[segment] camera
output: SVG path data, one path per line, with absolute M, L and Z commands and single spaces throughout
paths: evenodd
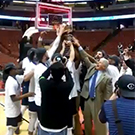
M 124 54 L 123 46 L 120 42 L 118 46 L 118 51 L 120 54 Z
M 128 50 L 133 52 L 135 49 L 135 45 L 131 46 L 133 45 L 129 45 L 128 48 Z
M 62 64 L 66 64 L 67 62 L 67 58 L 65 57 L 59 57 L 59 56 L 55 58 L 56 61 L 62 63 Z

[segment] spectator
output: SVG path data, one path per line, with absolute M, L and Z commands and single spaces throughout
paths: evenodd
M 8 126 L 7 130 L 8 130 L 6 135 L 13 135 L 15 131 L 15 130 L 17 131 L 19 130 L 16 130 L 20 125 L 22 120 L 21 107 L 20 100 L 22 100 L 22 99 L 30 96 L 34 96 L 34 93 L 28 93 L 21 95 L 20 96 L 21 90 L 21 83 L 26 80 L 27 80 L 27 77 L 31 76 L 31 73 L 30 73 L 25 77 L 22 75 L 17 75 L 18 73 L 18 71 L 13 63 L 10 63 L 6 65 L 4 71 L 8 76 L 8 77 L 5 84 L 5 112 L 7 120 L 7 128 Z
M 99 61 L 101 58 L 106 58 L 107 60 L 108 57 L 105 51 L 103 50 L 99 51 L 98 51 L 95 56 L 95 59 Z
M 111 55 L 110 57 L 109 55 L 109 64 L 112 65 L 116 66 L 120 71 L 120 61 L 119 57 L 115 55 Z
M 132 71 L 126 64 L 124 60 L 122 63 L 122 64 L 120 72 L 120 76 L 121 76 L 125 74 L 133 75 Z
M 123 76 L 119 78 L 118 83 L 117 81 L 120 96 L 121 97 L 113 100 L 114 101 L 110 100 L 106 101 L 103 105 L 100 113 L 99 114 L 99 120 L 103 123 L 109 122 L 109 129 L 110 135 L 134 135 L 135 133 L 135 126 L 134 128 L 135 122 L 135 77 L 134 77 L 130 75 L 123 75 Z M 117 97 L 117 96 L 118 95 L 114 96 Z
M 135 60 L 130 57 L 129 58 L 129 53 L 128 55 L 129 51 L 130 50 L 126 49 L 124 51 L 124 59 L 127 66 L 132 70 L 133 74 L 134 77 L 135 75 Z

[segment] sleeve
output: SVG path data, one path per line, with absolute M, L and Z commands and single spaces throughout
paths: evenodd
M 93 66 L 92 62 L 90 61 L 88 57 L 86 52 L 85 52 L 81 46 L 78 48 L 78 50 L 82 60 L 85 62 L 87 68 L 91 68 L 89 67 Z
M 22 85 L 22 83 L 24 79 L 24 75 L 16 75 L 16 79 L 20 85 L 21 83 Z
M 55 52 L 59 45 L 61 37 L 59 36 L 58 35 L 54 42 L 51 48 L 47 51 L 48 53 L 49 58 L 51 59 L 51 58 Z
M 40 76 L 39 80 L 42 79 L 47 79 L 50 75 L 50 67 Z
M 104 105 L 103 105 L 99 113 L 99 119 L 101 123 L 106 123 L 107 122 L 106 113 L 105 115 Z
M 24 72 L 24 75 L 26 75 L 32 70 L 30 65 L 28 66 L 27 66 Z
M 104 93 L 104 100 L 108 100 L 111 96 L 113 91 L 112 79 L 110 78 L 108 78 L 106 83 L 106 87 Z

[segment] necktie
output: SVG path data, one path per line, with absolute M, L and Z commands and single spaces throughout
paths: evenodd
M 90 92 L 90 98 L 95 98 L 95 89 L 96 81 L 98 73 L 98 71 L 96 71 L 94 75 L 91 83 Z

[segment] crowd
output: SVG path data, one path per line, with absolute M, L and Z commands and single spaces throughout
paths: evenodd
M 84 117 L 85 135 L 92 135 L 92 128 L 95 127 L 95 135 L 135 135 L 135 69 L 135 61 L 129 54 L 129 49 L 127 48 L 123 50 L 120 57 L 113 55 L 109 56 L 103 51 L 98 51 L 94 57 L 87 53 L 84 48 L 80 45 L 79 40 L 74 37 L 68 29 L 66 29 L 66 25 L 62 23 L 57 30 L 57 36 L 53 43 L 48 47 L 50 48 L 41 47 L 43 40 L 41 34 L 39 40 L 40 47 L 34 49 L 31 44 L 26 41 L 26 36 L 21 44 L 25 43 L 26 45 L 24 51 L 21 55 L 21 59 L 19 60 L 20 66 L 16 67 L 13 63 L 8 63 L 4 69 L 5 95 L 5 112 L 7 120 L 7 135 L 12 135 L 15 133 L 19 133 L 19 129 L 21 125 L 23 114 L 27 108 L 29 111 L 29 120 L 28 135 L 73 135 L 81 135 L 81 129 L 79 118 L 79 108 L 81 108 Z M 20 104 L 20 100 L 22 100 L 22 105 Z M 22 88 L 22 94 L 20 93 Z

